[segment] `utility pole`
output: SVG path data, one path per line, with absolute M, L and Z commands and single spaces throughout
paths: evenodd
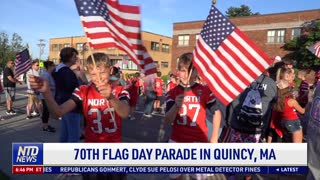
M 44 41 L 45 43 L 45 40 L 43 39 L 39 39 L 39 43 L 37 44 L 39 48 L 39 62 L 40 64 L 41 56 L 42 56 L 45 45 Z

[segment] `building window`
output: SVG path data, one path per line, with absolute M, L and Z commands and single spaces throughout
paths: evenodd
M 292 30 L 292 34 L 291 39 L 293 39 L 300 36 L 301 32 L 301 29 L 299 28 L 295 28 L 293 29 Z
M 151 42 L 151 50 L 158 51 L 159 51 L 159 49 L 160 47 L 158 42 Z
M 178 46 L 188 46 L 189 44 L 189 35 L 179 35 L 178 38 Z
M 124 65 L 123 60 L 117 59 L 112 59 L 111 61 L 111 65 L 115 65 L 120 67 L 121 70 L 138 70 L 138 67 L 133 61 L 129 60 L 128 59 L 127 63 L 125 63 Z
M 57 59 L 58 58 L 53 58 L 52 61 L 54 64 L 58 64 Z
M 58 44 L 52 44 L 52 51 L 58 51 Z
M 59 49 L 60 51 L 63 47 L 63 44 L 59 44 Z
M 196 39 L 197 41 L 200 36 L 200 34 L 196 34 Z
M 128 60 L 126 64 L 123 64 L 122 62 L 122 68 L 120 69 L 127 70 L 138 70 L 138 66 L 131 60 Z
M 89 47 L 87 43 L 83 43 L 84 46 L 82 47 L 84 51 L 88 51 L 89 49 Z
M 159 65 L 158 61 L 154 61 L 155 65 L 156 63 L 156 68 L 160 67 L 159 66 Z
M 269 30 L 267 36 L 267 43 L 284 43 L 285 41 L 285 30 L 283 29 L 279 29 L 281 30 Z
M 168 68 L 169 66 L 168 62 L 161 62 L 161 68 Z
M 70 44 L 69 43 L 65 43 L 64 46 L 65 47 L 70 47 Z
M 162 44 L 162 52 L 166 52 L 169 53 L 169 44 Z
M 82 51 L 83 47 L 83 43 L 78 43 L 76 44 L 76 48 L 78 51 Z

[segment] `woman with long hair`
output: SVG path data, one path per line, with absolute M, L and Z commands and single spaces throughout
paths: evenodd
M 297 143 L 301 143 L 302 141 L 302 128 L 300 120 L 297 113 L 298 111 L 301 115 L 305 113 L 305 108 L 302 108 L 293 96 L 290 89 L 289 82 L 284 80 L 280 80 L 277 84 L 278 88 L 278 98 L 277 102 L 274 106 L 274 110 L 275 110 L 280 113 L 279 114 L 281 118 L 281 124 L 287 133 L 291 134 L 292 140 L 292 142 Z

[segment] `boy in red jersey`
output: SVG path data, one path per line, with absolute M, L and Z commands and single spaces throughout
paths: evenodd
M 134 118 L 133 113 L 136 108 L 138 98 L 139 88 L 138 81 L 140 80 L 136 77 L 132 77 L 130 81 L 130 84 L 128 88 L 127 89 L 130 95 L 130 99 L 129 103 L 130 107 L 130 112 L 129 119 L 131 120 L 135 120 L 135 116 Z
M 29 81 L 32 88 L 33 89 L 43 93 L 44 97 L 49 109 L 55 116 L 60 117 L 64 114 L 73 110 L 78 106 L 81 107 L 87 122 L 85 132 L 85 142 L 121 142 L 121 118 L 127 118 L 129 113 L 128 96 L 124 91 L 117 90 L 113 91 L 109 83 L 110 69 L 110 61 L 107 55 L 103 53 L 95 53 L 93 54 L 96 66 L 95 68 L 91 55 L 87 60 L 87 66 L 92 82 L 87 85 L 82 85 L 75 89 L 71 98 L 59 106 L 55 101 L 49 89 L 48 82 L 36 76 L 31 76 Z M 123 174 L 108 174 L 106 176 L 112 179 L 122 179 L 124 178 Z M 89 175 L 84 175 L 84 179 L 90 179 Z
M 212 136 L 210 140 L 211 143 L 218 143 L 218 135 L 221 119 L 221 112 L 218 108 L 216 99 L 208 87 L 194 82 L 197 75 L 197 71 L 192 64 L 192 53 L 185 53 L 179 57 L 178 66 L 180 80 L 180 84 L 173 88 L 168 94 L 166 100 L 166 108 L 165 121 L 173 125 L 172 133 L 169 142 L 176 142 L 180 143 L 185 142 L 208 142 L 208 131 L 206 123 L 206 108 L 210 109 L 215 114 L 213 120 Z M 180 174 L 171 174 L 170 178 L 181 178 Z M 207 177 L 197 177 L 197 178 L 204 179 Z M 189 73 L 192 73 L 190 79 L 189 77 Z
M 167 92 L 168 92 L 176 86 L 177 86 L 176 77 L 174 74 L 170 74 L 170 81 L 167 85 Z
M 162 87 L 164 82 L 163 81 L 161 78 L 161 72 L 157 72 L 157 77 L 155 79 L 155 86 L 156 96 L 156 100 L 154 102 L 154 112 L 157 113 L 161 113 L 160 104 L 160 100 L 163 94 L 163 90 Z

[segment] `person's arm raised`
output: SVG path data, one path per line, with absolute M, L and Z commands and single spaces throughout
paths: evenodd
M 110 84 L 107 82 L 100 82 L 100 83 L 96 85 L 98 90 L 102 97 L 106 98 L 106 100 L 108 100 L 114 108 L 118 115 L 123 118 L 127 118 L 129 114 L 130 110 L 130 108 L 127 102 L 125 101 L 121 101 L 113 96 L 112 94 L 112 90 Z

